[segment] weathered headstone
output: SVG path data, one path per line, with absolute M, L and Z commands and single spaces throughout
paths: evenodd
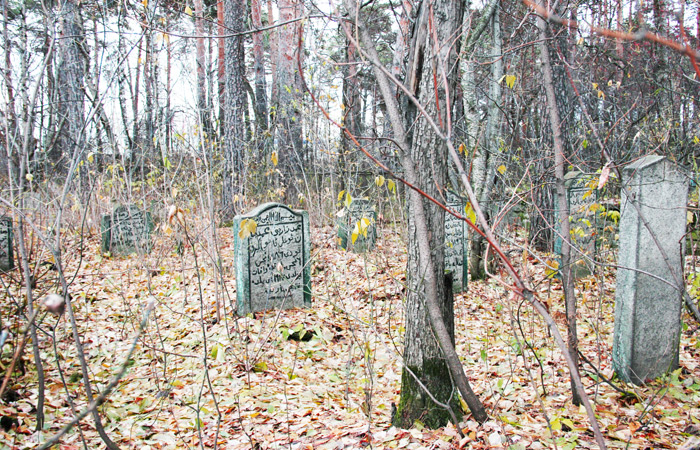
M 6 216 L 0 216 L 0 271 L 7 272 L 15 267 L 13 249 L 13 223 L 11 218 Z
M 465 292 L 468 288 L 468 247 L 469 243 L 468 234 L 468 226 L 466 222 L 455 217 L 451 214 L 445 213 L 445 270 L 452 273 L 452 288 L 455 293 Z M 446 206 L 459 214 L 464 215 L 465 207 L 465 203 L 460 197 L 448 192 Z
M 297 307 L 309 307 L 311 303 L 310 258 L 310 240 L 309 217 L 307 211 L 295 211 L 283 205 L 275 203 L 267 203 L 257 207 L 248 214 L 236 216 L 233 223 L 238 315 L 245 315 L 252 312 L 274 309 L 287 309 Z M 251 229 L 249 221 L 255 222 L 255 226 Z M 246 236 L 253 228 L 254 232 Z
M 136 252 L 140 254 L 149 253 L 151 249 L 151 233 L 155 227 L 150 212 L 143 211 L 133 204 L 129 206 L 120 206 L 115 209 L 111 215 L 106 215 L 102 217 L 101 225 L 102 237 L 101 247 L 103 252 L 109 252 L 116 255 L 127 255 L 131 253 Z
M 700 177 L 700 173 L 695 172 L 691 174 L 689 181 L 688 206 L 688 225 L 686 243 L 686 254 L 695 256 L 700 254 L 700 210 L 698 209 L 699 201 L 699 194 L 698 189 Z
M 338 220 L 338 241 L 340 248 L 360 253 L 373 249 L 375 245 L 377 236 L 376 223 L 376 209 L 374 205 L 370 200 L 364 199 L 353 199 L 349 206 Z M 359 232 L 354 244 L 352 241 L 353 232 Z M 363 232 L 366 231 L 366 238 Z
M 590 178 L 578 171 L 572 171 L 565 174 L 565 182 L 570 221 L 570 241 L 572 246 L 571 255 L 572 275 L 577 278 L 586 276 L 593 272 L 594 266 L 593 261 L 596 250 L 596 210 L 594 206 L 597 201 L 597 190 L 590 185 Z M 556 253 L 561 254 L 562 239 L 559 232 L 556 238 L 554 247 Z M 558 209 L 555 201 L 555 221 L 559 221 Z
M 619 257 L 617 276 L 613 354 L 613 367 L 621 379 L 640 385 L 678 367 L 682 299 L 680 291 L 674 287 L 674 277 L 642 219 L 646 220 L 669 259 L 670 265 L 678 280 L 682 280 L 682 241 L 686 228 L 687 180 L 666 157 L 652 155 L 640 159 L 624 168 L 622 180 L 627 186 L 633 199 L 640 209 L 641 216 L 623 190 L 621 206 Z

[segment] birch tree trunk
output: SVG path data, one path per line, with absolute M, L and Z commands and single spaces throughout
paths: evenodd
M 226 74 L 225 67 L 225 39 L 222 37 L 225 33 L 225 28 L 224 24 L 225 18 L 225 0 L 219 0 L 217 3 L 217 31 L 218 35 L 217 44 L 218 49 L 217 66 L 218 95 L 219 103 L 219 130 L 220 140 L 223 140 L 224 135 L 225 111 L 225 92 L 226 88 L 225 79 Z
M 204 20 L 203 0 L 195 0 L 195 33 L 197 37 L 195 41 L 196 53 L 196 97 L 199 120 L 199 124 L 207 134 L 210 130 L 210 124 L 207 105 L 206 84 L 207 77 L 206 72 L 207 65 L 206 58 L 206 54 Z
M 487 121 L 483 145 L 476 144 L 474 148 L 480 150 L 474 165 L 475 170 L 473 177 L 479 202 L 486 211 L 490 221 L 494 219 L 493 214 L 495 210 L 492 198 L 496 172 L 496 168 L 499 164 L 500 143 L 499 128 L 499 123 L 501 119 L 501 80 L 503 76 L 502 39 L 500 24 L 500 8 L 497 3 L 491 19 L 492 50 L 489 59 L 493 61 L 491 65 L 491 75 L 489 83 L 489 97 Z M 487 262 L 482 260 L 485 252 L 485 241 L 482 236 L 477 233 L 472 233 L 469 256 L 469 272 L 473 280 L 482 279 L 486 276 L 485 266 Z M 476 125 L 472 124 L 470 128 L 475 132 Z M 469 78 L 473 77 L 473 73 L 469 73 Z M 472 118 L 475 112 L 471 112 Z

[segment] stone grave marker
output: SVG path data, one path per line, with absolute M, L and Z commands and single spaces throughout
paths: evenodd
M 343 216 L 338 218 L 338 241 L 340 248 L 347 250 L 351 250 L 357 253 L 362 253 L 373 249 L 375 245 L 377 236 L 376 223 L 376 209 L 374 205 L 370 200 L 364 199 L 353 199 Z M 367 236 L 360 234 L 353 244 L 352 239 L 352 235 L 358 225 L 364 218 L 369 222 L 366 231 Z
M 459 293 L 467 291 L 468 287 L 468 247 L 469 243 L 468 232 L 468 226 L 466 222 L 455 217 L 449 213 L 445 213 L 445 270 L 452 273 L 452 287 L 454 293 Z M 466 202 L 458 196 L 448 192 L 446 199 L 446 206 L 461 215 L 464 215 Z
M 682 298 L 681 294 L 674 286 L 674 278 L 638 212 L 623 190 L 621 205 L 619 256 L 619 267 L 617 272 L 613 350 L 613 366 L 620 379 L 637 384 L 644 383 L 678 367 Z M 688 181 L 672 163 L 663 156 L 651 155 L 640 159 L 624 168 L 622 182 L 627 185 L 641 212 L 670 260 L 672 268 L 679 280 L 683 279 L 682 239 L 686 230 L 686 212 Z M 671 285 L 655 277 L 670 281 Z
M 569 210 L 571 243 L 573 247 L 571 253 L 572 274 L 574 278 L 584 277 L 592 273 L 594 269 L 593 259 L 596 253 L 596 220 L 597 214 L 594 206 L 598 199 L 598 191 L 589 185 L 591 178 L 578 171 L 572 171 L 565 174 L 565 183 Z M 562 240 L 558 234 L 555 240 L 554 249 L 557 254 L 561 254 Z M 558 225 L 559 217 L 555 199 L 555 219 Z
M 143 211 L 133 204 L 129 206 L 120 206 L 114 209 L 113 214 L 103 216 L 101 223 L 102 239 L 101 246 L 102 252 L 109 252 L 115 255 L 127 255 L 134 252 L 141 254 L 149 253 L 151 249 L 151 233 L 154 228 L 153 220 L 150 212 Z
M 310 255 L 310 233 L 308 211 L 296 211 L 278 203 L 267 203 L 259 206 L 247 214 L 236 216 L 233 223 L 238 315 L 242 316 L 252 312 L 276 309 L 286 309 L 311 306 Z M 255 225 L 251 227 L 251 220 Z
M 13 223 L 11 218 L 6 216 L 0 216 L 0 271 L 5 272 L 11 270 L 15 267 L 13 249 Z

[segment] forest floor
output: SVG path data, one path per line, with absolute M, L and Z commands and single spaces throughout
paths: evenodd
M 462 439 L 454 425 L 431 431 L 418 424 L 408 431 L 390 426 L 392 404 L 399 400 L 406 254 L 400 236 L 386 231 L 379 237 L 376 250 L 362 256 L 337 249 L 333 228 L 314 229 L 312 257 L 313 307 L 303 310 L 275 311 L 237 318 L 231 311 L 235 301 L 233 238 L 230 229 L 218 229 L 223 275 L 219 277 L 210 256 L 212 244 L 203 240 L 177 254 L 173 234 L 161 234 L 152 252 L 147 256 L 111 257 L 100 254 L 98 235 L 86 241 L 81 260 L 77 238 L 67 241 L 67 277 L 72 282 L 73 304 L 95 388 L 101 391 L 125 362 L 147 302 L 155 297 L 157 306 L 128 365 L 127 373 L 100 409 L 108 435 L 124 449 L 220 449 L 461 448 L 561 449 L 596 448 L 585 410 L 571 405 L 568 368 L 539 317 L 495 279 L 470 283 L 468 292 L 455 296 L 456 345 L 473 388 L 486 405 L 490 420 L 481 426 L 465 414 Z M 642 388 L 615 382 L 626 395 L 597 380 L 593 367 L 583 364 L 584 380 L 609 448 L 677 448 L 700 423 L 700 343 L 697 325 L 684 313 L 679 370 Z M 52 315 L 40 315 L 42 359 L 46 373 L 46 428 L 40 433 L 34 432 L 37 391 L 36 375 L 29 345 L 23 359 L 27 372 L 14 378 L 15 402 L 0 404 L 0 415 L 18 418 L 19 426 L 7 431 L 0 430 L 0 448 L 12 449 L 33 448 L 53 435 L 73 417 L 67 391 L 77 411 L 87 406 L 70 326 L 64 316 L 58 323 Z M 611 360 L 615 279 L 612 269 L 603 276 L 578 280 L 580 349 L 607 379 L 612 377 Z M 547 276 L 543 262 L 515 251 L 515 264 L 549 308 L 563 334 L 565 317 L 560 281 Z M 85 448 L 103 448 L 91 419 L 85 421 L 61 439 L 61 450 Z M 24 299 L 18 284 L 3 274 L 15 299 Z M 37 294 L 53 293 L 57 287 L 39 279 Z M 12 349 L 6 346 L 1 359 L 4 369 L 10 361 Z M 11 302 L 3 301 L 3 317 L 11 317 Z M 313 334 L 309 341 L 289 339 L 307 332 Z M 56 363 L 64 372 L 65 388 Z M 217 301 L 222 305 L 218 320 L 216 308 Z

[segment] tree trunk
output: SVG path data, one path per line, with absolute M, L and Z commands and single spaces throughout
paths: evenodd
M 477 102 L 475 96 L 476 87 L 474 78 L 475 62 L 471 62 L 467 65 L 465 95 L 467 102 L 467 116 L 469 120 L 468 131 L 472 145 L 471 150 L 475 153 L 473 167 L 472 178 L 478 200 L 484 208 L 490 222 L 492 223 L 495 209 L 492 203 L 492 191 L 495 179 L 496 168 L 499 164 L 499 143 L 497 137 L 498 124 L 500 116 L 500 106 L 501 88 L 500 83 L 503 73 L 502 50 L 502 38 L 500 28 L 499 3 L 489 4 L 481 23 L 470 32 L 468 43 L 468 47 L 475 47 L 479 35 L 490 23 L 492 42 L 490 59 L 494 61 L 491 65 L 491 76 L 489 82 L 489 97 L 487 121 L 483 143 L 480 137 L 481 132 L 478 122 Z M 470 241 L 469 258 L 469 272 L 472 280 L 484 279 L 486 274 L 484 257 L 487 243 L 479 233 L 472 233 Z
M 277 71 L 278 45 L 277 46 L 278 38 L 278 28 L 274 28 L 269 31 L 270 59 L 271 79 L 272 83 L 271 84 L 270 105 L 278 105 L 278 90 Z M 268 0 L 267 4 L 268 16 L 268 25 L 274 25 L 273 0 Z
M 208 133 L 210 130 L 210 124 L 207 105 L 206 84 L 207 77 L 206 72 L 207 67 L 206 56 L 204 21 L 203 0 L 195 0 L 195 31 L 196 37 L 195 41 L 196 53 L 196 97 L 199 120 L 199 126 L 201 126 L 203 131 Z
M 118 79 L 118 100 L 121 116 L 124 134 L 126 141 L 125 143 L 128 150 L 132 150 L 134 146 L 133 140 L 134 136 L 130 133 L 130 129 L 128 121 L 127 102 L 127 92 L 130 90 L 127 82 L 129 79 L 129 68 L 128 63 L 123 67 L 118 68 L 119 72 Z M 123 58 L 126 54 L 124 33 L 122 33 L 123 28 L 123 24 L 126 20 L 123 14 L 123 9 L 120 9 L 119 16 L 117 19 L 118 37 L 117 36 L 118 58 Z M 115 161 L 118 156 L 116 153 L 113 157 Z
M 468 406 L 476 420 L 483 423 L 488 417 L 480 401 L 471 388 L 453 344 L 443 313 L 446 309 L 440 305 L 448 300 L 443 294 L 444 258 L 434 262 L 433 250 L 439 256 L 443 256 L 444 229 L 439 227 L 430 230 L 423 195 L 412 188 L 409 192 L 410 210 L 415 228 L 415 233 L 410 234 L 409 252 L 414 254 L 417 247 L 419 267 L 408 266 L 407 272 L 414 275 L 410 278 L 418 285 L 419 290 L 410 289 L 418 302 L 422 299 L 423 310 L 429 321 L 430 329 L 422 329 L 421 337 L 431 335 L 441 353 L 425 353 L 421 347 L 415 345 L 404 353 L 406 375 L 415 374 L 408 365 L 411 360 L 422 373 L 435 373 L 436 363 L 440 362 L 448 367 L 450 378 Z M 411 92 L 417 93 L 420 85 L 420 96 L 434 113 L 438 113 L 437 120 L 449 129 L 451 125 L 448 117 L 447 99 L 454 84 L 457 48 L 439 45 L 455 32 L 453 20 L 459 25 L 461 18 L 461 5 L 460 1 L 442 0 L 434 16 L 432 6 L 426 2 L 416 24 L 417 30 L 411 49 L 412 61 L 407 72 Z M 359 35 L 364 49 L 363 56 L 370 60 L 391 124 L 395 141 L 401 154 L 407 182 L 415 186 L 419 179 L 429 181 L 426 190 L 437 190 L 436 184 L 430 176 L 432 167 L 418 175 L 411 153 L 421 150 L 417 147 L 411 150 L 406 129 L 414 124 L 410 114 L 407 123 L 401 115 L 395 89 L 382 65 L 371 37 L 353 0 L 345 0 L 346 10 L 352 14 L 351 18 L 358 24 Z M 425 408 L 421 412 L 436 411 L 435 406 L 440 406 L 447 410 L 454 424 L 458 422 L 457 411 L 451 406 L 453 392 L 446 404 L 430 394 L 433 390 L 444 393 L 443 385 L 429 385 L 414 383 L 421 388 L 421 398 L 416 399 L 408 385 L 401 409 L 394 417 L 396 423 L 416 415 L 422 403 Z M 438 167 L 442 166 L 443 178 L 445 173 L 445 141 L 440 140 L 432 127 L 427 126 L 428 119 L 436 119 L 429 114 L 419 118 L 416 142 L 438 141 L 438 146 L 425 148 L 424 152 L 443 156 L 442 165 L 437 159 Z M 426 40 L 433 35 L 440 41 L 427 45 Z M 444 213 L 437 213 L 434 217 L 444 222 Z M 430 79 L 441 85 L 431 90 Z M 433 423 L 444 420 L 444 417 L 434 417 Z M 432 363 L 430 367 L 421 365 L 423 361 Z M 443 82 L 450 79 L 450 89 Z M 426 157 L 420 154 L 419 161 L 425 161 Z M 440 52 L 431 58 L 435 48 Z M 435 382 L 447 383 L 444 378 Z M 425 130 L 431 136 L 423 136 Z M 433 33 L 428 35 L 426 28 Z M 416 262 L 415 256 L 411 261 Z
M 58 172 L 65 173 L 70 164 L 70 159 L 75 149 L 82 149 L 84 141 L 83 129 L 84 121 L 84 102 L 83 80 L 85 68 L 80 49 L 80 43 L 83 38 L 83 29 L 78 4 L 73 0 L 66 0 L 63 4 L 63 9 L 60 22 L 62 39 L 60 41 L 60 61 L 57 71 L 57 118 L 58 134 L 54 145 L 49 152 L 49 157 Z
M 224 23 L 225 19 L 225 4 L 224 0 L 219 0 L 217 3 L 217 30 L 219 37 L 217 41 L 218 48 L 217 69 L 218 92 L 219 106 L 219 138 L 222 143 L 225 135 L 224 131 L 225 115 L 225 93 L 226 87 L 225 79 L 226 75 L 225 66 L 225 39 L 222 37 L 225 33 L 225 28 Z
M 244 119 L 247 102 L 245 71 L 245 59 L 242 35 L 238 35 L 225 38 L 225 68 L 226 74 L 224 120 L 224 164 L 222 202 L 222 218 L 226 221 L 231 220 L 236 213 L 235 197 L 243 193 L 243 184 L 245 177 L 244 166 L 245 139 L 246 133 Z M 225 0 L 225 23 L 228 33 L 234 34 L 244 32 L 246 7 L 244 0 Z
M 165 141 L 161 155 L 161 164 L 165 162 L 165 157 L 169 155 L 172 149 L 172 114 L 171 105 L 172 83 L 172 47 L 168 33 L 163 35 L 166 42 L 166 81 L 165 104 L 165 113 L 163 118 L 165 131 Z M 167 18 L 166 25 L 166 29 L 170 29 L 170 20 Z
M 290 204 L 297 202 L 297 195 L 301 192 L 298 187 L 301 182 L 297 177 L 303 169 L 304 154 L 302 136 L 301 94 L 297 86 L 297 66 L 299 39 L 301 29 L 298 21 L 281 26 L 278 30 L 279 41 L 277 43 L 278 54 L 276 71 L 277 75 L 277 103 L 275 107 L 275 116 L 278 139 L 278 154 L 282 176 L 281 182 L 285 190 L 285 201 Z M 278 0 L 279 18 L 282 23 L 291 21 L 296 18 L 300 7 L 298 0 Z
M 543 18 L 538 17 L 537 21 L 540 37 L 539 45 L 540 53 L 543 63 L 543 79 L 553 137 L 554 149 L 556 200 L 559 213 L 559 229 L 562 236 L 561 259 L 561 273 L 566 309 L 568 339 L 567 344 L 569 352 L 574 363 L 572 371 L 576 370 L 578 378 L 578 347 L 576 317 L 576 302 L 573 276 L 571 268 L 571 257 L 569 211 L 564 181 L 565 167 L 564 141 L 554 85 L 554 79 L 548 46 L 547 25 Z M 575 387 L 573 372 L 571 378 L 572 402 L 576 405 L 581 405 L 581 398 Z
M 342 104 L 343 125 L 353 136 L 359 136 L 362 134 L 360 113 L 361 106 L 360 89 L 360 83 L 358 77 L 356 50 L 353 39 L 349 39 L 345 35 L 345 63 L 342 67 L 343 79 Z M 354 145 L 351 141 L 345 134 L 341 134 L 341 144 L 338 165 L 340 181 L 341 186 L 339 190 L 352 189 L 352 186 L 348 188 L 348 180 L 355 160 L 352 156 L 355 150 Z
M 261 137 L 262 131 L 268 128 L 268 119 L 264 58 L 262 32 L 256 32 L 252 34 L 253 44 L 254 65 L 255 79 L 255 101 L 254 106 L 257 129 L 256 129 L 258 137 Z M 254 28 L 262 28 L 260 0 L 251 0 L 251 20 Z
M 130 88 L 132 92 L 131 99 L 132 97 L 132 146 L 130 149 L 129 157 L 133 168 L 134 161 L 138 154 L 140 146 L 139 109 L 141 72 L 142 60 L 142 41 L 138 42 L 135 80 L 133 84 Z
M 406 305 L 406 332 L 404 338 L 404 370 L 402 376 L 401 396 L 394 422 L 397 426 L 408 428 L 417 420 L 432 428 L 443 426 L 450 420 L 449 412 L 436 404 L 424 391 L 413 376 L 411 372 L 427 387 L 438 402 L 452 406 L 455 415 L 461 415 L 446 356 L 434 333 L 435 322 L 430 316 L 428 297 L 433 295 L 438 304 L 444 326 L 453 333 L 453 306 L 442 282 L 444 275 L 444 211 L 412 190 L 408 211 L 408 233 L 409 239 L 407 275 L 408 291 Z M 459 50 L 458 45 L 450 46 L 451 38 L 459 32 L 464 6 L 460 0 L 445 0 L 433 2 L 426 0 L 419 5 L 413 30 L 406 81 L 409 88 L 425 108 L 427 115 L 445 128 L 451 127 L 450 112 L 457 72 L 454 68 Z M 408 137 L 410 144 L 410 157 L 404 160 L 405 172 L 415 174 L 414 182 L 430 195 L 439 199 L 447 177 L 447 148 L 423 115 L 416 116 L 415 107 L 408 107 L 406 124 L 415 122 L 414 133 Z M 438 65 L 450 71 L 444 80 Z M 420 249 L 425 244 L 429 250 Z M 454 335 L 449 344 L 454 345 Z M 432 286 L 427 279 L 435 281 Z
M 156 108 L 156 103 L 155 99 L 156 95 L 155 83 L 154 79 L 152 30 L 148 30 L 145 35 L 145 58 L 143 71 L 144 81 L 145 102 L 144 121 L 144 135 L 143 144 L 140 150 L 139 159 L 141 176 L 145 176 L 147 172 L 146 163 L 153 156 L 154 138 L 155 129 L 154 128 L 154 120 Z

